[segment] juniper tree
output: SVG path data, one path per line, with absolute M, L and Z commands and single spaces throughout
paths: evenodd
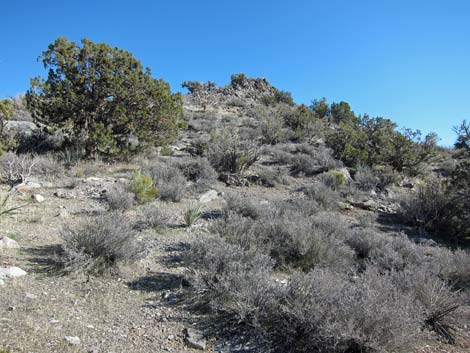
M 67 133 L 72 143 L 83 147 L 86 156 L 94 156 L 98 154 L 113 155 L 131 150 L 131 141 L 137 140 L 139 146 L 156 145 L 166 143 L 176 136 L 178 120 L 182 113 L 181 94 L 172 94 L 169 84 L 163 80 L 153 78 L 149 68 L 143 68 L 142 64 L 127 51 L 112 47 L 104 43 L 95 43 L 87 39 L 81 39 L 81 45 L 61 37 L 49 46 L 38 59 L 48 71 L 46 79 L 38 77 L 31 79 L 31 86 L 26 95 L 28 107 L 31 111 L 35 121 L 60 129 Z

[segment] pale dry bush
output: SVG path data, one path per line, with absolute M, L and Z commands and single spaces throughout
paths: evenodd
M 111 269 L 122 262 L 127 262 L 135 260 L 142 254 L 142 248 L 139 242 L 137 241 L 135 232 L 131 229 L 130 222 L 120 213 L 112 212 L 94 217 L 85 218 L 76 224 L 63 227 L 61 234 L 64 245 L 63 259 L 64 269 L 67 272 L 81 272 L 97 274 L 101 274 L 107 270 Z

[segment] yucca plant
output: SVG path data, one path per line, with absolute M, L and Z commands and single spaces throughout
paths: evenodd
M 22 205 L 11 207 L 9 207 L 8 203 L 11 198 L 11 194 L 8 194 L 4 197 L 0 197 L 0 217 L 10 214 L 9 215 L 15 214 L 15 211 L 26 206 L 27 205 Z
M 196 204 L 192 204 L 190 203 L 187 207 L 184 214 L 184 221 L 186 226 L 189 227 L 200 219 L 203 213 L 202 211 L 202 207 L 200 205 Z

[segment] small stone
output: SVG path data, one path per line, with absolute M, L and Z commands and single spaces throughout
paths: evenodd
M 53 319 L 48 322 L 53 325 L 60 323 L 59 322 L 61 321 L 54 319 Z
M 218 198 L 218 194 L 216 190 L 210 190 L 200 196 L 199 201 L 202 203 L 208 203 L 217 199 Z
M 175 336 L 174 335 L 170 335 L 166 338 L 171 341 L 175 339 Z
M 71 345 L 80 345 L 81 341 L 80 341 L 79 337 L 73 336 L 65 336 L 65 340 Z
M 13 267 L 0 268 L 0 279 L 4 279 L 20 277 L 25 275 L 28 273 L 27 272 L 18 267 L 17 267 L 11 266 Z
M 188 346 L 195 349 L 204 350 L 206 349 L 206 340 L 200 331 L 190 328 L 186 328 L 184 331 L 185 336 L 185 340 Z
M 0 237 L 0 249 L 11 249 L 18 248 L 20 247 L 18 243 L 14 240 L 8 237 L 4 236 L 2 237 Z
M 41 203 L 45 201 L 45 199 L 42 195 L 38 194 L 33 194 L 35 195 L 31 195 L 33 196 L 31 197 L 33 201 L 37 203 Z
M 5 282 L 4 281 L 0 279 L 0 287 L 2 284 L 3 286 Z

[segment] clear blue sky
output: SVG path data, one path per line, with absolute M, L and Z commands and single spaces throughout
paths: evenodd
M 121 1 L 63 1 L 12 1 L 2 3 L 0 66 L 0 97 L 12 96 L 27 90 L 30 77 L 45 74 L 41 64 L 35 61 L 37 57 L 58 35 L 77 41 L 84 37 L 128 50 L 153 70 L 154 75 L 170 82 L 173 90 L 179 90 L 183 80 L 214 81 L 219 84 L 227 84 L 232 73 L 243 72 L 250 76 L 265 77 L 280 89 L 291 91 L 296 102 L 308 103 L 314 98 L 327 97 L 329 101 L 348 101 L 355 112 L 390 118 L 402 126 L 437 132 L 443 145 L 450 145 L 456 140 L 451 128 L 465 118 L 470 119 L 470 1 L 400 0 L 326 0 L 322 1 L 308 0 L 249 0 Z

